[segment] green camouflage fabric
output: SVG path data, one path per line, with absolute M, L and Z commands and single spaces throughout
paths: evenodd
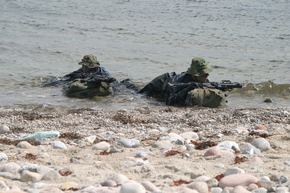
M 92 83 L 85 81 L 81 79 L 77 79 L 73 81 L 66 84 L 63 88 L 63 92 L 66 96 L 70 97 L 81 98 L 92 98 L 96 96 L 106 96 L 112 94 L 112 87 L 111 87 L 109 82 L 104 82 Z
M 97 61 L 97 57 L 93 55 L 85 55 L 82 60 L 82 61 L 77 64 L 82 65 L 84 65 L 88 67 L 89 68 L 94 68 L 100 66 L 99 62 Z
M 200 76 L 207 74 L 208 74 L 213 71 L 212 70 L 208 65 L 208 63 L 202 58 L 198 57 L 194 57 L 192 60 L 191 66 L 188 68 L 187 73 L 191 74 L 197 77 Z
M 185 105 L 188 106 L 199 106 L 215 108 L 224 106 L 227 102 L 225 98 L 226 97 L 225 93 L 217 89 L 203 88 L 197 88 L 188 92 L 185 102 Z

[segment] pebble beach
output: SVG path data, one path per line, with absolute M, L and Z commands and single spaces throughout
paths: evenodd
M 289 147 L 290 113 L 289 108 L 265 109 L 243 109 L 221 108 L 216 109 L 204 108 L 150 107 L 142 107 L 127 109 L 75 109 L 58 106 L 50 106 L 37 105 L 33 106 L 17 106 L 12 107 L 4 106 L 0 108 L 0 192 L 15 193 L 27 192 L 32 193 L 59 193 L 64 192 L 87 193 L 192 193 L 224 193 L 229 192 L 238 193 L 255 192 L 259 193 L 274 192 L 280 193 L 289 192 L 290 183 L 289 179 L 290 163 Z

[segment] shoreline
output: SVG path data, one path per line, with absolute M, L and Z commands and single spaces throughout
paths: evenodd
M 134 187 L 145 188 L 147 192 L 192 192 L 196 190 L 192 184 L 198 182 L 206 182 L 206 187 L 213 192 L 215 188 L 225 189 L 218 180 L 217 176 L 223 175 L 231 169 L 238 174 L 248 174 L 257 180 L 251 184 L 256 184 L 256 188 L 265 188 L 265 184 L 261 183 L 261 179 L 266 176 L 272 179 L 266 184 L 274 189 L 289 186 L 288 175 L 290 170 L 288 150 L 290 135 L 290 108 L 267 109 L 257 108 L 234 109 L 228 108 L 213 109 L 205 108 L 183 108 L 165 106 L 159 107 L 141 107 L 130 109 L 105 110 L 68 108 L 59 106 L 39 106 L 30 107 L 12 106 L 0 107 L 0 124 L 8 127 L 9 131 L 1 133 L 1 153 L 5 154 L 8 158 L 1 161 L 0 174 L 0 180 L 8 186 L 7 190 L 15 190 L 27 192 L 43 192 L 50 187 L 54 187 L 56 192 L 85 192 L 86 188 L 92 188 L 97 192 L 103 190 L 107 192 L 121 192 L 128 184 Z M 60 137 L 45 138 L 37 140 L 20 140 L 23 136 L 35 133 L 40 131 L 59 131 Z M 270 146 L 257 152 L 256 149 L 251 149 L 251 154 L 246 152 L 245 145 L 253 142 L 256 138 L 262 138 L 268 142 Z M 10 172 L 9 176 L 3 173 L 3 166 L 14 163 L 18 172 Z M 216 152 L 209 156 L 214 147 L 223 143 L 233 144 L 228 148 L 222 147 Z M 111 175 L 123 179 L 119 182 L 112 182 Z M 18 169 L 27 170 L 31 173 L 25 175 Z M 286 182 L 280 183 L 282 176 L 287 177 Z M 250 184 L 242 186 L 249 190 Z M 150 189 L 148 184 L 153 187 L 154 191 Z M 50 174 L 43 172 L 49 170 Z M 23 147 L 18 143 L 24 143 Z M 203 193 L 201 189 L 196 191 Z M 273 180 L 276 175 L 277 181 Z

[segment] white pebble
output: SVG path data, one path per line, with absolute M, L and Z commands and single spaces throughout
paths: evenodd
M 1 152 L 0 153 L 0 161 L 7 161 L 8 159 L 8 157 L 5 153 Z
M 94 150 L 98 150 L 96 151 L 100 150 L 105 152 L 109 152 L 110 150 L 110 143 L 103 141 L 101 142 L 100 142 L 96 144 L 92 147 L 93 149 Z
M 51 144 L 54 149 L 67 149 L 67 147 L 63 142 L 59 141 L 53 141 L 52 144 Z
M 9 132 L 10 130 L 8 126 L 4 125 L 0 125 L 0 134 L 4 134 Z
M 129 181 L 123 184 L 122 185 L 119 193 L 146 193 L 146 191 L 144 187 L 144 186 L 141 185 L 141 184 L 134 181 Z

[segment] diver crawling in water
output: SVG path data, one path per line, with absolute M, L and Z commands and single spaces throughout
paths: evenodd
M 138 93 L 164 101 L 166 105 L 177 106 L 195 106 L 216 107 L 223 106 L 226 102 L 224 91 L 230 90 L 234 88 L 240 88 L 243 86 L 238 83 L 233 83 L 229 81 L 219 82 L 209 82 L 208 78 L 209 74 L 212 70 L 204 59 L 199 57 L 194 57 L 191 62 L 191 64 L 187 71 L 177 74 L 175 72 L 162 74 L 154 79 L 142 88 L 139 88 L 128 79 L 119 82 L 107 71 L 101 66 L 94 55 L 85 55 L 79 64 L 83 66 L 80 69 L 64 76 L 62 79 L 46 84 L 46 86 L 53 86 L 62 85 L 64 95 L 69 97 L 84 98 L 92 98 L 96 96 L 107 96 L 118 90 L 119 85 L 124 85 L 128 88 L 133 90 Z

